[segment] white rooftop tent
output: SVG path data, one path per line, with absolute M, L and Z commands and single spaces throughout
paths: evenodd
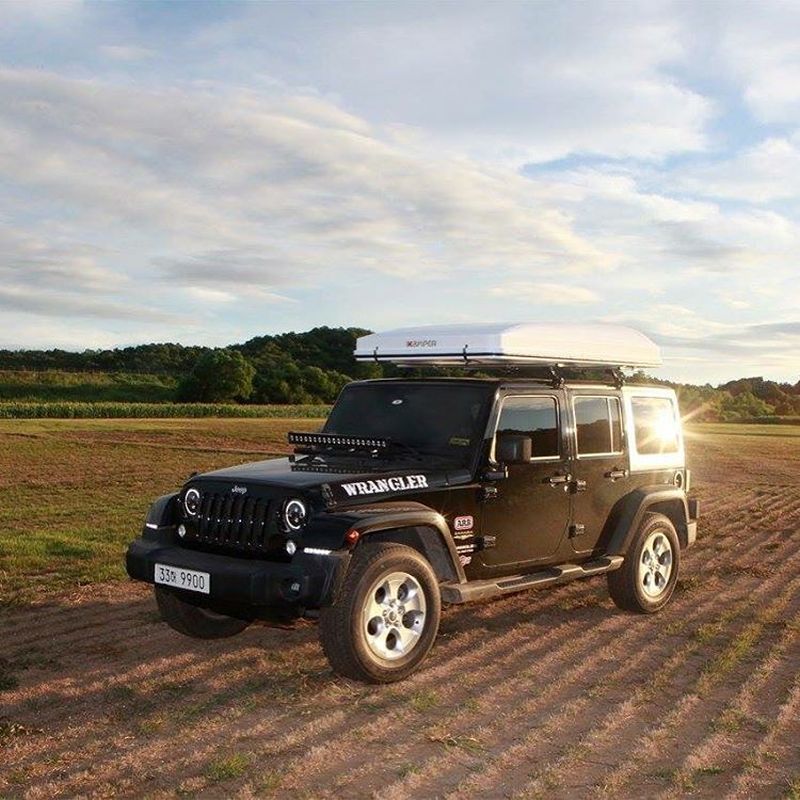
M 632 368 L 658 367 L 663 363 L 659 347 L 643 334 L 629 327 L 605 324 L 542 323 L 491 323 L 467 325 L 443 325 L 401 328 L 358 338 L 355 353 L 356 360 L 386 362 L 408 367 L 425 365 L 490 367 L 513 366 L 556 366 Z

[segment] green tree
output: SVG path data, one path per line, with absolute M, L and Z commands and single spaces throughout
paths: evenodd
M 253 392 L 254 367 L 240 352 L 229 349 L 209 350 L 199 357 L 192 370 L 181 383 L 178 394 L 180 400 L 192 402 L 209 402 L 226 403 L 247 400 Z
M 774 408 L 747 390 L 734 396 L 725 391 L 720 403 L 720 416 L 723 421 L 735 421 L 770 415 L 774 414 Z
M 304 388 L 300 375 L 300 368 L 291 361 L 279 367 L 271 367 L 259 371 L 255 380 L 252 401 L 265 404 L 297 404 L 312 403 L 313 399 Z

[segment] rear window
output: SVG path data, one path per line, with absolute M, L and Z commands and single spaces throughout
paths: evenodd
M 622 437 L 620 405 L 617 397 L 587 397 L 575 397 L 574 404 L 577 433 L 578 455 L 595 455 L 622 452 Z
M 679 450 L 679 423 L 674 404 L 669 398 L 655 397 L 632 397 L 631 402 L 633 414 L 636 448 L 637 452 L 643 455 L 654 454 L 673 453 Z

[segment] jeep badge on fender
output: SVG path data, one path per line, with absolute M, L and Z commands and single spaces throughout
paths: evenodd
M 676 393 L 664 387 L 624 384 L 623 369 L 659 366 L 660 350 L 642 334 L 619 326 L 530 323 L 513 325 L 437 326 L 373 334 L 357 340 L 356 359 L 406 365 L 474 367 L 495 377 L 366 380 L 349 384 L 342 391 L 320 433 L 289 433 L 295 455 L 192 476 L 181 489 L 153 502 L 140 537 L 127 550 L 127 571 L 132 578 L 151 583 L 162 618 L 180 634 L 205 639 L 232 636 L 256 620 L 318 619 L 322 646 L 335 672 L 354 679 L 383 683 L 401 680 L 419 667 L 435 642 L 443 603 L 465 603 L 606 573 L 611 597 L 621 609 L 655 613 L 669 601 L 678 579 L 682 551 L 695 541 L 699 507 L 688 495 L 690 482 Z

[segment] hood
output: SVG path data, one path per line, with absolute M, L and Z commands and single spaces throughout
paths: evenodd
M 190 481 L 192 485 L 209 484 L 241 486 L 243 490 L 268 490 L 272 488 L 287 491 L 320 492 L 327 505 L 355 504 L 360 502 L 400 497 L 404 495 L 468 483 L 472 480 L 469 470 L 456 468 L 437 462 L 431 464 L 423 460 L 408 459 L 374 460 L 328 457 L 310 458 L 280 458 L 244 464 L 194 476 Z

